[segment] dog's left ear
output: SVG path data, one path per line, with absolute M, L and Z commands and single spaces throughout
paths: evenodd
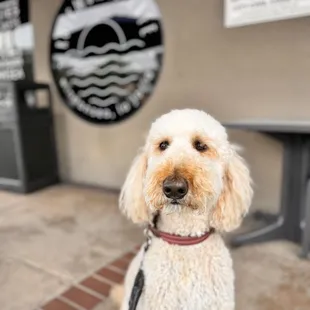
M 247 213 L 251 204 L 253 195 L 252 182 L 249 170 L 243 158 L 233 148 L 232 152 L 232 156 L 228 159 L 223 176 L 223 189 L 213 212 L 212 217 L 211 224 L 216 230 L 228 232 L 238 228 L 241 223 L 243 218 Z
M 132 164 L 122 188 L 119 200 L 119 205 L 122 212 L 135 223 L 143 223 L 148 221 L 148 217 L 147 208 L 143 193 L 143 185 L 147 164 L 147 158 L 144 150 L 142 149 L 138 155 L 137 155 Z

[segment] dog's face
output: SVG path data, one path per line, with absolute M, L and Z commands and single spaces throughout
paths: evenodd
M 150 130 L 145 146 L 135 161 L 129 172 L 121 194 L 120 203 L 121 207 L 134 222 L 147 222 L 151 214 L 158 210 L 166 213 L 179 212 L 191 212 L 196 215 L 205 216 L 210 225 L 217 229 L 229 231 L 239 226 L 242 218 L 248 210 L 252 196 L 251 182 L 248 170 L 243 161 L 236 153 L 228 141 L 225 129 L 222 125 L 209 115 L 201 111 L 187 109 L 173 111 L 161 117 L 154 122 Z
M 189 208 L 202 211 L 202 209 L 213 204 L 219 198 L 223 185 L 223 159 L 225 150 L 226 136 L 224 128 L 204 113 L 196 111 L 176 111 L 166 115 L 157 120 L 153 125 L 150 131 L 145 149 L 147 160 L 146 171 L 144 181 L 144 194 L 147 205 L 152 209 L 163 210 L 179 210 L 182 208 Z

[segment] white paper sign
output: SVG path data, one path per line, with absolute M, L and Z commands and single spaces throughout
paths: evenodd
M 225 27 L 236 27 L 245 25 L 261 23 L 293 18 L 306 16 L 310 16 L 310 0 L 225 0 Z

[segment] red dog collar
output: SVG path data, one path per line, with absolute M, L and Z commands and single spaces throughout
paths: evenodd
M 180 236 L 160 231 L 150 225 L 148 226 L 149 230 L 158 238 L 160 238 L 170 244 L 184 246 L 195 245 L 204 241 L 213 233 L 214 233 L 214 229 L 212 229 L 201 236 L 197 237 L 192 237 Z

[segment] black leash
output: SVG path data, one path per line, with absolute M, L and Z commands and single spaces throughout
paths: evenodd
M 139 270 L 136 276 L 132 290 L 129 302 L 129 310 L 136 310 L 137 306 L 141 296 L 144 286 L 144 273 L 142 267 L 142 262 Z M 146 251 L 144 249 L 144 255 Z
M 147 251 L 148 251 L 149 247 L 151 243 L 151 237 L 148 232 L 148 230 L 146 231 L 147 235 L 147 240 L 144 249 L 143 258 L 142 258 L 139 270 L 135 278 L 134 284 L 132 289 L 131 294 L 129 301 L 129 306 L 128 310 L 136 310 L 139 301 L 144 288 L 145 280 L 143 269 L 143 260 Z M 156 228 L 159 216 L 159 213 L 156 213 L 153 218 L 152 225 Z

